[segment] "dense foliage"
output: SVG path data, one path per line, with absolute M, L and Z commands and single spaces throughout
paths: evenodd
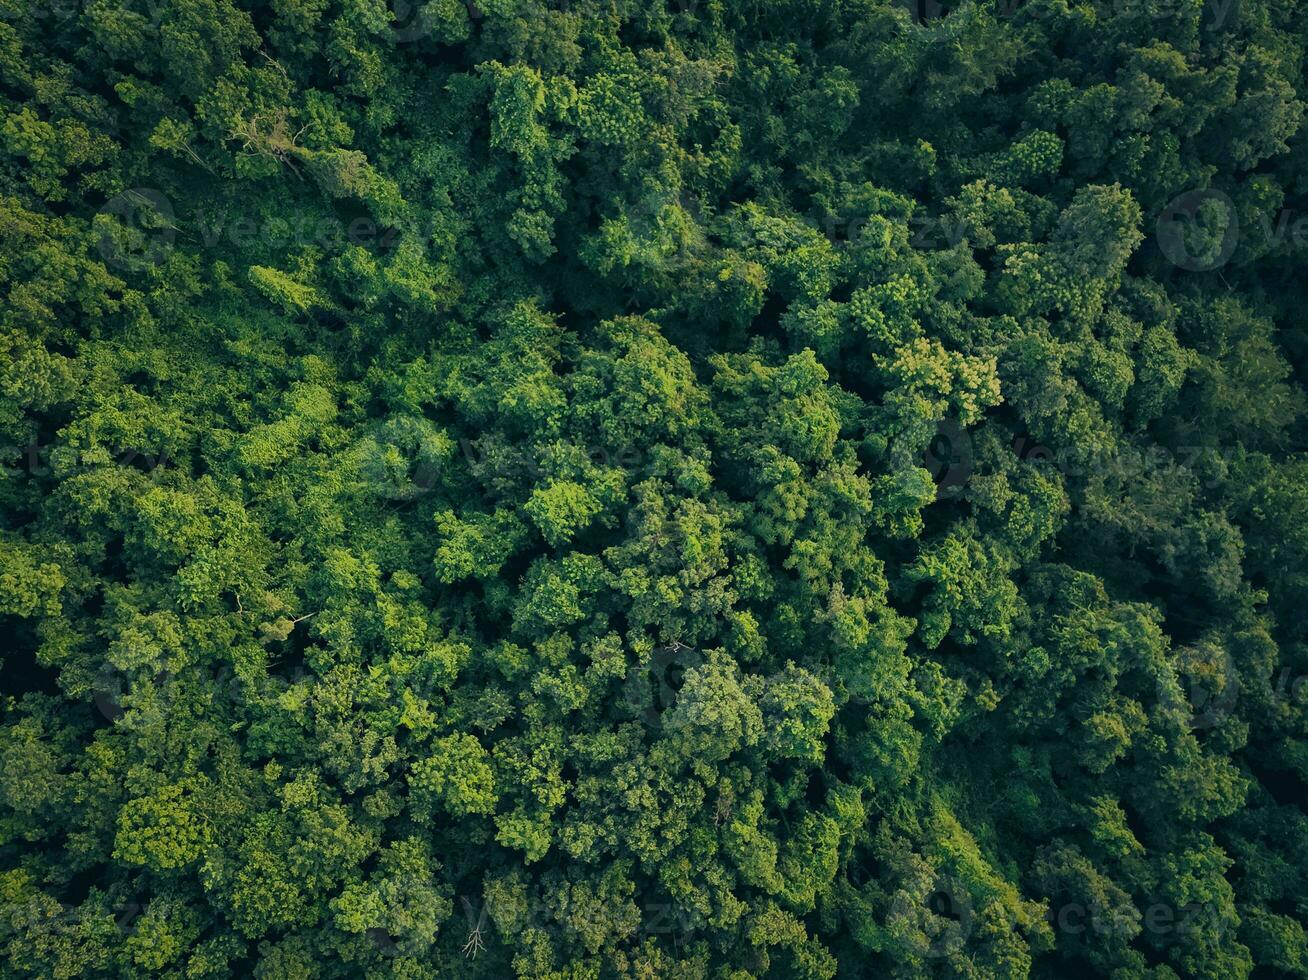
M 1308 336 L 1303 325 L 1308 171 L 1302 10 L 1287 0 L 1004 0 L 905 7 L 865 0 L 0 0 L 0 634 L 0 967 L 6 976 L 207 977 L 1308 977 Z

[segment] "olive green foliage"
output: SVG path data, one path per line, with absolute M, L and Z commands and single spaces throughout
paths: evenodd
M 1303 325 L 1308 171 L 1303 12 L 1284 0 L 982 0 L 904 5 L 856 0 L 0 0 L 0 706 L 0 970 L 6 976 L 370 978 L 1308 977 L 1308 336 Z

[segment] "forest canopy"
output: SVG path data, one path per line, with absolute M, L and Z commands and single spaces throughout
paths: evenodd
M 0 976 L 333 978 L 1221 978 L 1308 977 L 1308 292 L 1308 149 L 1303 8 L 1277 0 L 0 0 Z

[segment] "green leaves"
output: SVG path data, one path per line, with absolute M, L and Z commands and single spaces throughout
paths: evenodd
M 494 812 L 496 801 L 493 771 L 488 763 L 489 757 L 484 748 L 470 735 L 457 734 L 433 740 L 427 747 L 428 754 L 414 764 L 409 778 L 415 803 L 424 814 L 437 808 L 455 816 Z
M 1305 973 L 1308 531 L 1303 292 L 1303 38 L 1288 10 L 1261 0 L 1181 4 L 823 2 L 414 0 L 8 3 L 0 20 L 0 600 L 0 975 L 629 977 L 1222 976 Z
M 533 491 L 524 508 L 549 545 L 556 547 L 572 539 L 579 531 L 583 530 L 602 509 L 600 502 L 581 485 L 571 481 L 559 481 Z
M 164 786 L 150 795 L 130 800 L 120 809 L 114 857 L 129 864 L 145 865 L 156 870 L 165 871 L 182 867 L 200 858 L 211 841 L 203 810 L 203 803 L 196 799 L 195 789 L 174 784 Z

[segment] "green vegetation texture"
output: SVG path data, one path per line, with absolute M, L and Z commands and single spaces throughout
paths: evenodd
M 0 0 L 0 977 L 337 978 L 1251 978 L 1308 977 L 1308 290 L 1306 10 L 1290 0 L 1012 0 L 897 6 L 883 0 Z

